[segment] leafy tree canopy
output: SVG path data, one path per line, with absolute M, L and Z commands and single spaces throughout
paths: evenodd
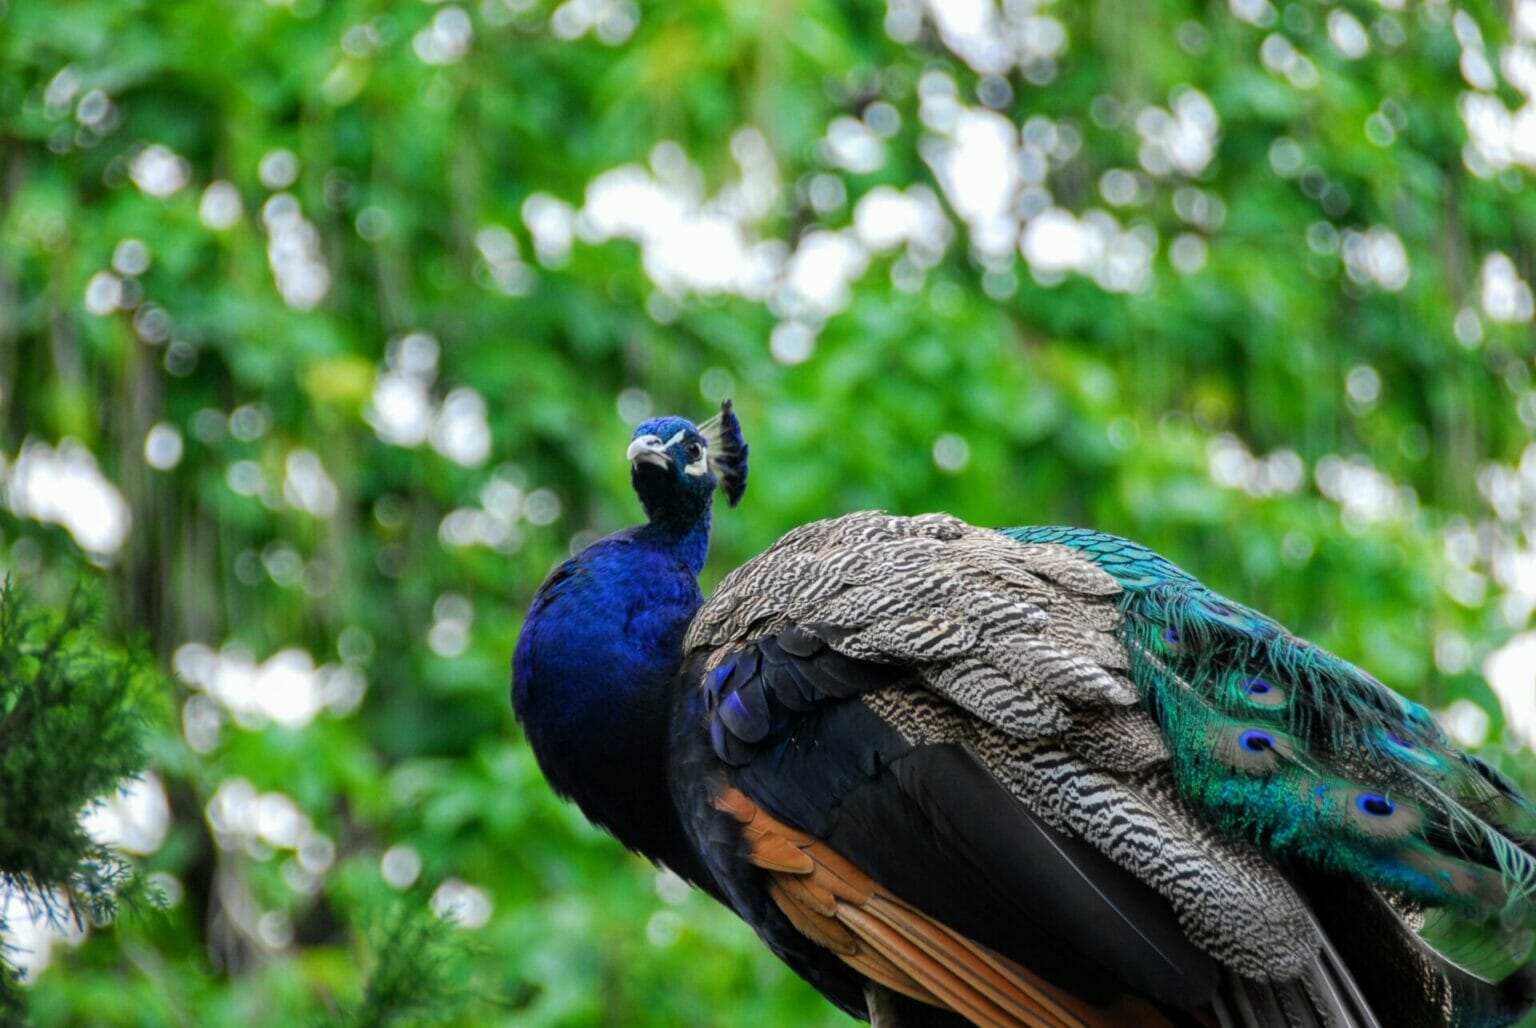
M 557 559 L 638 516 L 621 455 L 632 424 L 651 413 L 704 414 L 732 395 L 753 447 L 754 486 L 740 510 L 720 515 L 708 584 L 799 522 L 859 508 L 946 509 L 980 524 L 1076 522 L 1135 537 L 1423 701 L 1532 785 L 1526 752 L 1536 730 L 1536 462 L 1531 289 L 1536 269 L 1536 2 L 1370 0 L 721 4 L 519 0 L 477 2 L 0 0 L 0 566 L 42 597 L 61 596 L 69 554 L 105 567 L 107 634 L 140 634 L 175 675 L 147 745 L 153 775 L 105 806 L 143 871 L 166 892 L 167 909 L 27 954 L 29 1014 L 39 1023 L 216 1023 L 422 1016 L 396 1003 L 423 980 L 440 1016 L 495 1024 L 808 1024 L 840 1021 L 729 917 L 594 832 L 544 785 L 509 713 L 506 668 L 527 599 Z M 421 908 L 457 916 L 446 936 Z

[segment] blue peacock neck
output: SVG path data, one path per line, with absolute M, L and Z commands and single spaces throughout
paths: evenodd
M 674 490 L 664 503 L 646 504 L 649 521 L 597 542 L 557 570 L 540 590 L 521 636 L 514 662 L 514 703 L 548 781 L 626 845 L 707 887 L 707 876 L 682 840 L 666 779 L 667 736 L 673 680 L 681 660 L 683 637 L 702 600 L 696 579 L 708 552 L 710 526 L 708 495 L 698 504 Z
M 648 464 L 636 468 L 632 474 L 632 482 L 649 519 L 637 534 L 638 538 L 676 556 L 696 577 L 702 570 L 707 558 L 711 528 L 713 483 L 691 490 L 678 489 L 675 483 L 652 471 Z
M 702 570 L 707 558 L 710 535 L 710 515 L 707 507 L 702 516 L 687 526 L 658 521 L 650 521 L 637 532 L 638 538 L 674 555 L 696 578 Z

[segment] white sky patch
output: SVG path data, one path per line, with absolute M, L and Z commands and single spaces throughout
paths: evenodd
M 538 526 L 546 526 L 554 523 L 561 516 L 562 504 L 557 494 L 547 488 L 540 488 L 529 492 L 523 504 L 524 516 L 529 523 Z
M 872 253 L 885 253 L 903 245 L 907 248 L 905 255 L 918 268 L 932 267 L 941 259 L 953 236 L 953 229 L 936 196 L 926 185 L 915 185 L 903 191 L 887 186 L 878 186 L 859 199 L 853 211 L 854 230 L 862 245 Z
M 291 150 L 284 148 L 275 148 L 262 156 L 258 164 L 258 176 L 263 186 L 274 191 L 288 188 L 297 180 L 300 172 L 300 164 L 298 156 Z
M 1276 33 L 1265 38 L 1260 48 L 1260 58 L 1267 68 L 1273 72 L 1284 75 L 1293 87 L 1303 90 L 1310 89 L 1319 84 L 1320 76 L 1315 64 L 1306 56 L 1297 50 L 1286 36 Z
M 933 168 L 952 206 L 967 224 L 973 246 L 981 253 L 997 257 L 1012 250 L 1019 227 L 1013 204 L 1022 185 L 1018 157 L 1020 142 L 1019 131 L 1010 120 L 994 111 L 977 108 L 961 108 L 951 131 L 923 154 Z
M 934 132 L 944 134 L 952 131 L 962 109 L 958 96 L 958 88 L 952 76 L 946 71 L 939 69 L 930 69 L 923 73 L 918 83 L 919 106 L 919 119 L 924 126 Z
M 784 280 L 790 294 L 789 313 L 825 318 L 843 309 L 849 304 L 851 283 L 864 273 L 868 262 L 868 255 L 852 231 L 815 230 L 805 236 L 785 268 Z
M 268 259 L 279 292 L 286 304 L 297 310 L 306 311 L 315 308 L 327 295 L 331 282 L 329 270 L 320 251 L 320 239 L 318 231 L 304 216 L 297 199 L 289 193 L 277 193 L 269 199 L 263 208 L 263 221 L 268 233 Z
M 927 0 L 926 9 L 946 46 L 980 74 L 1004 75 L 1016 66 L 1028 72 L 1049 63 L 1067 47 L 1067 33 L 1059 20 L 1040 13 L 1041 4 L 1034 2 L 1008 2 L 999 7 L 995 0 Z M 1041 74 L 1036 70 L 1030 81 Z
M 1488 505 L 1491 516 L 1474 523 L 1454 518 L 1443 532 L 1447 569 L 1443 586 L 1446 592 L 1463 605 L 1477 609 L 1495 598 L 1503 621 L 1514 630 L 1527 630 L 1536 611 L 1536 546 L 1530 542 L 1536 535 L 1536 443 L 1530 443 L 1514 463 L 1489 462 L 1479 469 L 1476 481 L 1479 492 Z M 1531 391 L 1517 403 L 1517 413 L 1528 424 L 1536 424 L 1536 391 Z
M 1342 9 L 1334 9 L 1327 18 L 1327 28 L 1330 41 L 1336 51 L 1347 59 L 1354 60 L 1363 57 L 1370 49 L 1369 37 L 1363 25 L 1352 13 Z
M 1068 271 L 1084 272 L 1092 267 L 1103 254 L 1104 239 L 1092 226 L 1079 221 L 1069 210 L 1052 206 L 1030 221 L 1023 233 L 1020 244 L 1021 253 L 1037 276 L 1059 276 Z
M 1208 247 L 1203 237 L 1187 231 L 1176 236 L 1169 246 L 1169 258 L 1175 269 L 1184 274 L 1193 274 L 1205 266 L 1208 259 Z
M 1463 47 L 1459 65 L 1464 78 L 1471 86 L 1481 90 L 1493 90 L 1498 86 L 1488 59 L 1486 47 L 1479 28 L 1475 20 L 1463 10 L 1457 10 L 1453 17 L 1453 27 L 1458 41 Z
M 1471 700 L 1463 698 L 1455 701 L 1446 708 L 1436 714 L 1436 718 L 1455 744 L 1465 747 L 1474 748 L 1482 745 L 1486 742 L 1490 725 L 1490 718 L 1487 712 Z
M 995 0 L 943 0 L 928 3 L 928 12 L 946 46 L 974 69 L 982 73 L 1003 73 L 1012 66 L 1012 55 L 1003 37 Z
M 1486 315 L 1492 320 L 1509 323 L 1531 322 L 1536 309 L 1531 286 L 1520 277 L 1512 260 L 1502 252 L 1495 252 L 1485 258 L 1481 270 L 1481 305 Z
M 631 163 L 598 175 L 588 186 L 577 226 L 583 239 L 594 244 L 622 237 L 640 244 L 645 272 L 661 289 L 678 296 L 691 292 L 709 295 L 730 292 L 761 301 L 771 292 L 783 262 L 783 244 L 755 242 L 749 230 L 771 210 L 780 192 L 779 177 L 770 150 L 757 130 L 749 128 L 737 132 L 730 147 L 739 164 L 740 178 L 709 199 L 704 194 L 702 175 L 675 143 L 663 142 L 653 149 L 650 169 Z
M 398 844 L 389 848 L 383 855 L 380 862 L 381 875 L 388 884 L 397 889 L 408 889 L 419 878 L 423 864 L 420 854 L 414 847 L 406 844 Z
M 1142 141 L 1138 156 L 1140 164 L 1150 174 L 1161 177 L 1176 173 L 1187 176 L 1198 176 L 1214 157 L 1221 124 L 1214 106 L 1205 94 L 1191 87 L 1181 87 L 1175 90 L 1169 109 L 1149 105 L 1136 116 L 1135 127 Z
M 460 387 L 451 391 L 445 399 L 434 421 L 429 435 L 433 448 L 452 461 L 466 467 L 476 467 L 484 463 L 490 453 L 492 440 L 487 420 L 487 404 L 478 392 L 468 387 Z
M 305 893 L 334 864 L 336 853 L 335 841 L 314 827 L 311 819 L 290 796 L 279 791 L 261 792 L 248 780 L 237 776 L 222 780 L 204 809 L 205 817 L 220 848 L 228 851 L 241 849 L 256 860 L 269 860 L 279 851 L 293 851 L 300 874 L 295 877 L 285 876 L 290 886 Z
M 450 65 L 458 62 L 464 58 L 473 40 L 473 25 L 469 16 L 462 8 L 455 5 L 448 5 L 437 11 L 430 22 L 412 37 L 412 48 L 418 58 L 425 64 L 436 66 Z
M 1379 373 L 1371 365 L 1361 364 L 1350 368 L 1345 377 L 1345 388 L 1350 401 L 1359 408 L 1367 408 L 1375 404 L 1379 399 L 1382 385 Z
M 418 446 L 427 439 L 435 417 L 435 405 L 431 396 L 431 387 L 436 378 L 440 347 L 436 337 L 424 332 L 410 332 L 391 340 L 386 349 L 385 370 L 377 379 L 371 400 L 364 412 L 365 419 L 385 442 L 408 448 Z
M 533 276 L 531 270 L 521 259 L 516 237 L 503 226 L 491 224 L 483 227 L 476 233 L 475 243 L 484 263 L 485 270 L 492 284 L 500 291 L 508 295 L 524 295 L 531 289 Z M 569 250 L 568 240 L 565 251 Z
M 386 349 L 385 363 L 363 416 L 383 441 L 411 449 L 429 440 L 434 450 L 450 460 L 467 467 L 478 467 L 488 458 L 492 442 L 485 399 L 469 386 L 452 389 L 440 404 L 433 399 L 433 386 L 437 377 L 440 345 L 435 337 L 425 332 L 412 332 L 391 340 Z M 487 247 L 494 251 L 502 244 L 494 243 Z
M 187 160 L 163 145 L 157 143 L 144 147 L 129 162 L 129 176 L 136 186 L 146 195 L 161 199 L 170 197 L 186 186 L 190 178 L 190 166 Z
M 126 779 L 111 793 L 88 805 L 82 816 L 82 824 L 90 838 L 99 845 L 133 854 L 144 855 L 157 851 L 164 841 L 170 826 L 169 804 L 163 783 L 155 772 L 146 772 L 142 777 Z
M 454 549 L 480 544 L 505 553 L 515 552 L 522 545 L 523 533 L 519 524 L 525 517 L 525 495 L 522 487 L 505 474 L 498 470 L 480 491 L 480 507 L 460 507 L 444 516 L 439 526 L 439 539 L 444 545 Z
M 1473 157 L 1478 160 L 1467 163 L 1470 170 L 1485 177 L 1517 164 L 1536 169 L 1536 103 L 1529 102 L 1512 112 L 1499 97 L 1488 93 L 1466 92 L 1460 96 L 1458 107 L 1468 132 Z
M 775 326 L 770 335 L 770 354 L 775 360 L 784 365 L 791 366 L 805 362 L 814 354 L 817 337 L 816 330 L 802 322 L 791 320 L 781 322 Z
M 206 227 L 215 231 L 225 231 L 234 227 L 239 223 L 243 213 L 243 204 L 239 191 L 232 183 L 222 180 L 216 180 L 208 185 L 202 195 L 199 205 L 199 218 Z
M 1352 229 L 1343 234 L 1341 247 L 1346 273 L 1356 283 L 1374 285 L 1391 292 L 1401 291 L 1409 281 L 1410 267 L 1406 248 L 1395 232 L 1384 226 L 1373 226 L 1363 231 Z
M 1101 288 L 1111 292 L 1138 292 L 1151 285 L 1151 264 L 1156 248 L 1156 238 L 1149 228 L 1139 225 L 1123 231 L 1114 217 L 1101 210 L 1090 210 L 1080 219 L 1063 208 L 1052 206 L 1032 219 L 1025 227 L 1018 246 L 1036 279 L 1044 284 L 1058 283 L 1068 271 L 1091 277 Z
M 1275 21 L 1276 13 L 1272 5 L 1266 0 L 1228 0 L 1231 13 L 1239 19 L 1258 26 L 1266 26 L 1271 24 Z
M 691 291 L 713 294 L 732 289 L 748 266 L 747 243 L 736 223 L 718 213 L 701 210 L 702 198 L 680 183 L 664 186 L 640 165 L 625 165 L 599 175 L 588 187 L 583 215 L 592 242 L 624 237 L 640 244 L 647 275 L 660 286 L 675 293 Z
M 1487 657 L 1482 666 L 1483 675 L 1501 702 L 1508 730 L 1527 748 L 1536 745 L 1536 632 L 1524 632 L 1514 637 Z
M 1490 463 L 1480 469 L 1477 479 L 1478 489 L 1500 520 L 1508 522 L 1519 522 L 1523 512 L 1521 478 L 1516 469 L 1497 463 Z
M 20 971 L 24 982 L 34 981 L 49 966 L 53 944 L 60 942 L 78 946 L 84 939 L 87 931 L 67 919 L 63 924 L 51 923 L 42 909 L 23 897 L 19 892 L 0 886 L 0 914 L 6 925 L 7 961 Z
M 430 903 L 431 908 L 439 917 L 450 920 L 467 929 L 476 929 L 485 925 L 489 920 L 493 911 L 493 905 L 490 897 L 485 891 L 454 877 L 446 880 L 434 891 Z
M 1465 12 L 1457 10 L 1451 22 L 1461 49 L 1460 70 L 1470 89 L 1459 97 L 1458 107 L 1470 140 L 1462 155 L 1465 165 L 1474 174 L 1487 178 L 1514 165 L 1536 170 L 1536 0 L 1517 0 L 1512 9 L 1512 38 L 1491 54 L 1475 20 Z M 1507 106 L 1498 93 L 1498 72 L 1518 97 L 1513 107 Z
M 409 448 L 419 445 L 426 439 L 433 421 L 433 406 L 428 384 L 415 376 L 395 371 L 386 371 L 377 379 L 371 400 L 364 417 L 384 442 Z
M 574 40 L 590 32 L 601 42 L 609 46 L 619 46 L 632 36 L 640 21 L 640 10 L 634 0 L 568 0 L 555 9 L 550 18 L 551 30 L 558 39 Z
M 107 94 L 101 88 L 92 88 L 81 97 L 75 109 L 75 117 L 81 126 L 89 128 L 99 135 L 103 135 L 113 130 L 120 121 L 119 111 Z
M 827 156 L 833 164 L 855 174 L 867 174 L 878 170 L 885 162 L 886 150 L 885 141 L 862 120 L 847 115 L 835 117 L 829 125 L 823 143 Z
M 360 670 L 350 665 L 325 664 L 317 667 L 309 653 L 299 648 L 283 649 L 259 664 L 245 648 L 230 644 L 217 651 L 202 643 L 186 643 L 177 649 L 172 660 L 175 670 L 189 685 L 215 700 L 242 729 L 257 730 L 273 722 L 291 729 L 305 728 L 323 708 L 340 715 L 352 712 L 360 701 L 367 685 Z M 198 724 L 183 727 L 212 733 L 216 742 L 217 726 Z M 198 711 L 198 716 L 206 721 L 206 712 Z M 200 734 L 197 742 L 208 741 Z
M 56 450 L 45 443 L 28 438 L 5 479 L 5 495 L 8 506 L 19 516 L 63 526 L 82 549 L 100 561 L 110 561 L 125 543 L 132 525 L 132 514 L 121 492 L 102 475 L 92 453 L 72 439 L 64 439 Z
M 1508 46 L 1501 52 L 1500 69 L 1505 79 L 1520 93 L 1528 97 L 1536 96 L 1536 46 Z
M 466 597 L 455 593 L 442 593 L 434 605 L 434 623 L 428 631 L 427 640 L 430 647 L 439 656 L 450 659 L 459 656 L 467 649 L 473 616 L 473 605 Z
M 130 237 L 119 241 L 113 252 L 111 263 L 113 270 L 122 275 L 131 277 L 141 275 L 150 267 L 152 256 L 146 244 L 141 240 Z
M 561 267 L 568 261 L 573 241 L 575 210 L 571 205 L 547 193 L 535 192 L 525 199 L 521 212 L 524 223 L 533 237 L 536 253 L 540 263 L 550 267 Z
M 49 82 L 44 91 L 44 103 L 49 117 L 55 119 L 64 117 L 83 83 L 78 69 L 72 63 L 60 69 Z
M 291 452 L 286 459 L 283 492 L 285 501 L 291 506 L 319 518 L 329 518 L 335 513 L 339 499 L 339 491 L 317 455 L 307 449 L 299 448 Z
M 1225 434 L 1210 442 L 1207 448 L 1208 472 L 1213 482 L 1225 488 L 1241 490 L 1255 497 L 1294 494 L 1305 480 L 1305 465 L 1299 454 L 1290 449 L 1279 449 L 1265 457 L 1255 456 L 1236 435 Z
M 121 279 L 110 272 L 102 271 L 93 275 L 87 284 L 83 301 L 85 308 L 89 313 L 99 316 L 104 316 L 113 312 L 121 306 L 124 295 L 124 285 Z
M 146 435 L 144 449 L 146 463 L 157 470 L 170 471 L 180 464 L 184 450 L 184 441 L 180 429 L 168 422 L 159 422 L 150 428 Z
M 935 464 L 941 471 L 950 474 L 957 474 L 964 470 L 970 460 L 970 446 L 964 437 L 954 433 L 944 433 L 937 437 L 932 448 L 932 457 Z
M 1314 470 L 1314 479 L 1320 491 L 1340 506 L 1346 528 L 1354 529 L 1368 523 L 1390 521 L 1410 514 L 1417 509 L 1417 497 L 1411 487 L 1399 486 L 1386 474 L 1373 466 L 1362 457 L 1345 458 L 1329 454 L 1318 461 Z

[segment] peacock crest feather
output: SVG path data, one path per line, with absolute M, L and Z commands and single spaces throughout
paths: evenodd
M 1091 558 L 1121 585 L 1122 636 L 1141 701 L 1168 738 L 1174 776 L 1182 793 L 1224 829 L 1242 833 L 1277 857 L 1345 873 L 1380 889 L 1405 910 L 1440 909 L 1434 928 L 1453 949 L 1460 922 L 1482 925 L 1479 953 L 1446 954 L 1484 971 L 1506 970 L 1523 962 L 1530 946 L 1536 884 L 1536 809 L 1491 766 L 1454 748 L 1426 709 L 1398 695 L 1361 669 L 1289 633 L 1270 618 L 1215 593 L 1154 552 L 1121 538 L 1081 529 L 1047 527 L 1004 530 L 1018 542 L 1064 544 Z M 1498 929 L 1496 952 L 1487 949 L 1488 924 Z
M 709 466 L 718 478 L 719 487 L 725 494 L 729 505 L 734 508 L 740 501 L 746 489 L 749 447 L 745 440 L 731 400 L 726 398 L 722 403 L 720 412 L 700 423 L 697 429 L 706 441 L 709 454 Z

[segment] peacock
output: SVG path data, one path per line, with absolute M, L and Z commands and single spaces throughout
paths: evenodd
M 729 401 L 705 423 L 666 416 L 639 425 L 626 453 L 647 523 L 602 539 L 557 568 L 537 592 L 513 656 L 513 706 L 550 785 L 627 846 L 668 867 L 738 913 L 778 957 L 845 1012 L 886 1025 L 1506 1025 L 1536 1002 L 1536 977 L 1528 966 L 1536 875 L 1536 808 L 1493 766 L 1452 746 L 1426 710 L 1254 610 L 1223 597 L 1142 545 L 1101 532 L 1065 527 L 977 528 L 946 514 L 855 513 L 801 526 L 725 578 L 706 602 L 699 588 L 716 488 L 735 506 L 745 493 L 748 449 Z

